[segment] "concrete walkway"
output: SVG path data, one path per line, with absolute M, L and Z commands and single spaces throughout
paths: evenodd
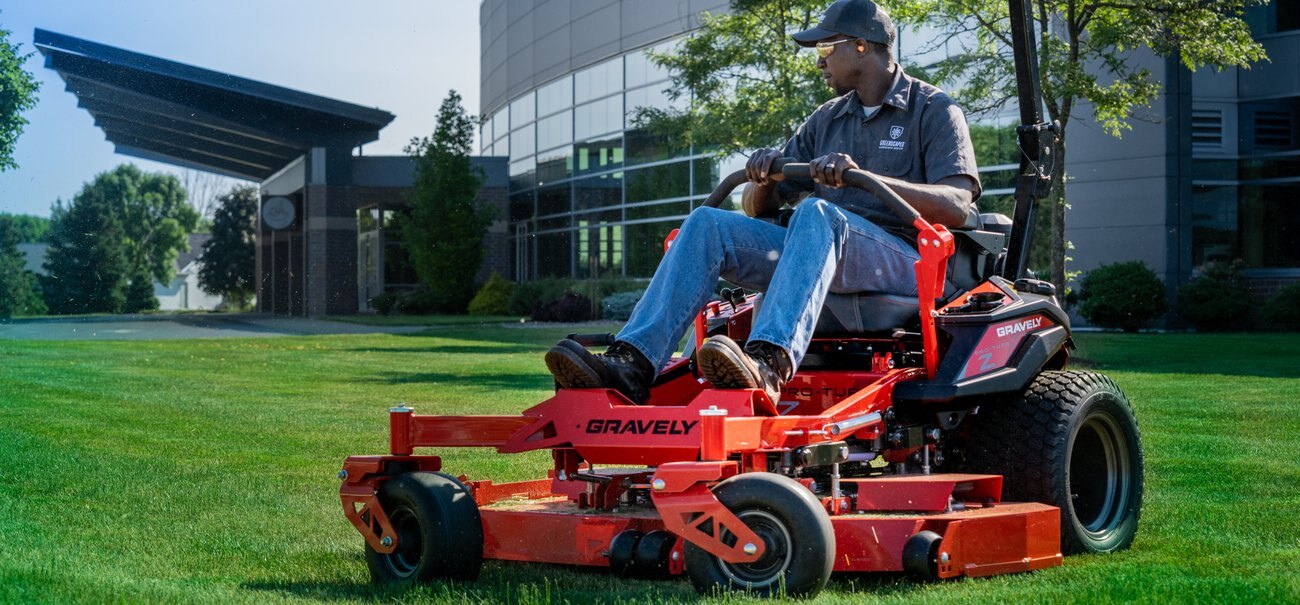
M 421 326 L 370 326 L 322 320 L 258 314 L 185 314 L 181 315 L 137 315 L 61 318 L 19 319 L 0 325 L 0 339 L 49 340 L 116 340 L 266 337 L 304 335 L 380 333 L 412 333 L 429 329 Z

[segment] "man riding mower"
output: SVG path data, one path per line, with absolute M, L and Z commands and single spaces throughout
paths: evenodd
M 573 335 L 552 348 L 545 359 L 559 386 L 555 395 L 515 416 L 420 416 L 404 405 L 390 410 L 390 454 L 348 457 L 341 472 L 344 513 L 366 540 L 366 558 L 375 581 L 400 583 L 476 577 L 484 558 L 610 568 L 613 573 L 641 577 L 689 576 L 696 588 L 805 596 L 818 593 L 833 572 L 905 572 L 923 580 L 1020 572 L 1060 565 L 1063 554 L 1123 550 L 1135 536 L 1142 497 L 1142 448 L 1131 406 L 1115 384 L 1100 374 L 1064 370 L 1071 352 L 1070 325 L 1051 284 L 1024 277 L 1033 202 L 1051 179 L 1038 162 L 1055 133 L 1038 112 L 1034 53 L 1022 19 L 1013 19 L 1021 93 L 1023 160 L 1014 220 L 972 211 L 979 185 L 962 114 L 941 91 L 908 77 L 873 45 L 892 45 L 894 28 L 885 14 L 867 0 L 840 0 L 817 27 L 794 35 L 799 44 L 818 46 L 818 64 L 841 96 L 817 110 L 780 152 L 757 152 L 743 171 L 728 176 L 677 233 L 634 316 L 618 335 Z M 502 484 L 444 473 L 440 457 L 413 453 L 422 447 L 491 447 L 503 454 L 549 449 L 552 463 L 543 479 Z M 738 185 L 753 183 L 746 212 L 759 217 L 811 185 L 812 194 L 796 205 L 785 226 L 715 209 Z M 719 275 L 762 296 L 736 288 L 711 301 L 711 287 Z M 670 356 L 688 326 L 693 330 L 685 355 Z M 1022 0 L 1011 0 L 1013 15 L 1025 16 Z

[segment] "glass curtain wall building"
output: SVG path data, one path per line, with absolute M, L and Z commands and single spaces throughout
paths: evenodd
M 724 174 L 743 168 L 745 157 L 718 159 L 706 149 L 682 149 L 635 127 L 636 109 L 683 107 L 689 99 L 670 100 L 663 91 L 669 86 L 668 73 L 654 65 L 647 53 L 666 50 L 697 26 L 698 12 L 727 10 L 724 0 L 674 0 L 652 3 L 623 0 L 563 24 L 559 18 L 591 8 L 577 0 L 559 0 L 539 6 L 514 0 L 486 0 L 482 7 L 484 121 L 480 130 L 480 154 L 509 157 L 510 195 L 507 221 L 515 281 L 545 278 L 651 277 L 662 255 L 662 240 L 710 193 Z M 1011 126 L 999 122 L 984 127 L 990 144 L 982 146 L 981 170 L 990 207 L 1000 211 L 1009 208 L 1017 158 Z M 618 51 L 601 54 L 580 51 L 584 44 Z M 567 39 L 555 46 L 546 41 L 566 33 Z M 900 51 L 906 59 L 908 38 L 900 39 Z M 609 27 L 591 24 L 603 20 Z
M 547 83 L 516 98 L 490 115 L 481 128 L 481 154 L 510 157 L 510 199 L 508 220 L 516 280 L 556 277 L 597 278 L 611 276 L 650 277 L 659 260 L 663 238 L 699 205 L 719 180 L 721 172 L 744 164 L 719 160 L 698 149 L 672 149 L 669 141 L 634 128 L 637 108 L 667 108 L 685 105 L 686 99 L 670 100 L 664 92 L 668 85 L 667 73 L 651 63 L 647 52 L 669 48 L 669 42 L 657 46 L 620 55 Z

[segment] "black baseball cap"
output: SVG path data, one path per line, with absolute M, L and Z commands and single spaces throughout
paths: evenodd
M 888 46 L 895 35 L 895 28 L 887 13 L 870 0 L 839 0 L 828 8 L 821 21 L 816 27 L 796 33 L 791 36 L 802 47 L 812 47 L 819 41 L 838 35 L 844 35 Z

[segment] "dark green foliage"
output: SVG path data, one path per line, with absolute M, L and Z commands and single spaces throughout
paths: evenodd
M 545 301 L 537 301 L 532 310 L 532 319 L 539 321 L 572 322 L 587 321 L 593 319 L 591 299 L 570 290 L 557 300 Z
M 1178 290 L 1177 313 L 1201 332 L 1215 332 L 1245 329 L 1250 327 L 1254 307 L 1251 301 L 1249 286 L 1239 273 L 1244 263 L 1237 261 L 1230 264 L 1215 263 L 1207 264 L 1199 275 Z
M 37 243 L 44 242 L 50 226 L 50 219 L 31 215 L 0 213 L 0 218 L 9 220 L 11 227 L 17 231 L 19 243 Z
M 537 305 L 545 306 L 564 297 L 567 292 L 578 292 L 590 300 L 600 300 L 614 293 L 628 291 L 644 286 L 644 281 L 626 278 L 610 278 L 595 280 L 578 280 L 558 278 L 546 278 L 517 284 L 509 300 L 508 313 L 515 315 L 530 315 Z M 594 317 L 597 311 L 593 309 L 589 312 Z
M 1149 322 L 1161 316 L 1167 309 L 1167 293 L 1163 281 L 1141 261 L 1131 261 L 1100 266 L 1087 274 L 1082 281 L 1080 299 L 1081 303 L 1080 312 L 1089 322 L 1101 327 L 1122 329 L 1127 332 L 1135 332 Z
M 491 277 L 470 302 L 468 308 L 469 314 L 482 315 L 504 315 L 508 313 L 510 300 L 515 288 L 515 284 L 502 278 L 494 272 Z
M 120 312 L 124 306 L 127 269 L 125 238 L 118 219 L 107 201 L 100 197 L 79 195 L 68 207 L 57 203 L 53 209 L 48 249 L 44 267 L 48 274 L 41 279 L 48 311 L 54 314 L 111 313 Z
M 153 281 L 150 275 L 143 273 L 137 273 L 129 278 L 125 293 L 125 302 L 122 310 L 126 313 L 137 313 L 156 310 L 160 307 L 154 291 Z
M 1016 138 L 1016 129 L 1014 125 L 997 126 L 986 124 L 970 124 L 969 128 L 972 143 L 978 163 L 981 167 L 1008 164 L 1019 164 L 1021 155 Z
M 199 216 L 186 202 L 186 193 L 174 176 L 156 173 L 145 173 L 133 165 L 123 164 L 85 184 L 68 206 L 56 202 L 52 218 L 46 267 L 50 274 L 45 281 L 46 301 L 52 313 L 121 312 L 126 306 L 127 281 L 148 282 L 149 296 L 152 296 L 152 281 L 170 283 L 174 275 L 177 254 L 188 249 L 188 236 L 198 224 Z M 145 284 L 136 284 L 130 309 L 156 308 L 156 304 L 145 301 Z
M 392 314 L 398 307 L 400 300 L 400 293 L 389 291 L 376 296 L 372 298 L 368 301 L 370 307 L 381 315 L 386 316 Z
M 1139 2 L 1063 2 L 1059 0 L 1028 0 L 1032 34 L 1038 49 L 1041 89 L 1046 119 L 1060 124 L 1060 142 L 1051 153 L 1056 163 L 1052 193 L 1043 200 L 1039 211 L 1050 216 L 1050 228 L 1038 234 L 1050 242 L 1050 278 L 1062 292 L 1067 280 L 1066 202 L 1067 134 L 1073 117 L 1089 118 L 1105 132 L 1118 138 L 1128 129 L 1135 109 L 1152 106 L 1165 87 L 1136 56 L 1134 49 L 1147 49 L 1162 57 L 1177 57 L 1187 69 L 1236 67 L 1249 69 L 1250 64 L 1267 58 L 1262 44 L 1253 39 L 1244 17 L 1248 8 L 1263 4 L 1268 0 L 1146 0 Z M 897 22 L 931 29 L 929 48 L 946 47 L 946 58 L 928 67 L 935 84 L 948 87 L 965 109 L 973 115 L 997 113 L 1015 98 L 1017 90 L 1006 0 L 893 0 L 887 8 Z
M 1261 316 L 1266 328 L 1295 331 L 1300 329 L 1300 281 L 1282 288 L 1263 305 Z
M 21 115 L 24 111 L 35 107 L 40 84 L 33 75 L 22 68 L 23 62 L 30 54 L 21 54 L 19 45 L 9 43 L 9 30 L 0 29 L 0 171 L 17 167 L 12 156 L 18 138 L 28 123 Z
M 224 297 L 227 305 L 235 309 L 246 308 L 255 290 L 255 233 L 258 199 L 257 187 L 246 186 L 234 189 L 219 198 L 217 207 L 213 215 L 211 230 L 212 238 L 204 243 L 199 274 L 199 284 L 206 292 Z
M 628 320 L 635 306 L 645 294 L 645 289 L 640 290 L 620 292 L 604 297 L 601 301 L 601 319 L 624 321 Z
M 469 156 L 475 124 L 462 108 L 460 95 L 453 90 L 443 102 L 438 114 L 436 129 L 432 137 L 413 139 L 406 149 L 415 162 L 414 184 L 410 195 L 411 213 L 399 221 L 415 271 L 424 287 L 441 294 L 439 311 L 464 312 L 475 291 L 474 278 L 481 264 L 484 253 L 483 239 L 492 218 L 491 208 L 479 208 L 474 200 L 485 177 L 471 166 Z
M 653 55 L 654 62 L 670 70 L 671 84 L 667 91 L 671 99 L 691 99 L 687 110 L 640 109 L 635 116 L 637 124 L 651 133 L 661 135 L 681 146 L 716 147 L 723 153 L 748 152 L 756 148 L 780 145 L 793 134 L 795 127 L 817 107 L 833 96 L 815 65 L 815 55 L 798 47 L 787 35 L 815 25 L 829 0 L 733 0 L 729 13 L 703 16 L 701 27 L 683 41 L 675 52 Z
M 47 310 L 39 297 L 38 282 L 34 276 L 25 270 L 25 256 L 16 246 L 22 242 L 21 231 L 13 217 L 0 215 L 0 321 L 8 319 L 16 315 L 29 315 L 42 314 Z

